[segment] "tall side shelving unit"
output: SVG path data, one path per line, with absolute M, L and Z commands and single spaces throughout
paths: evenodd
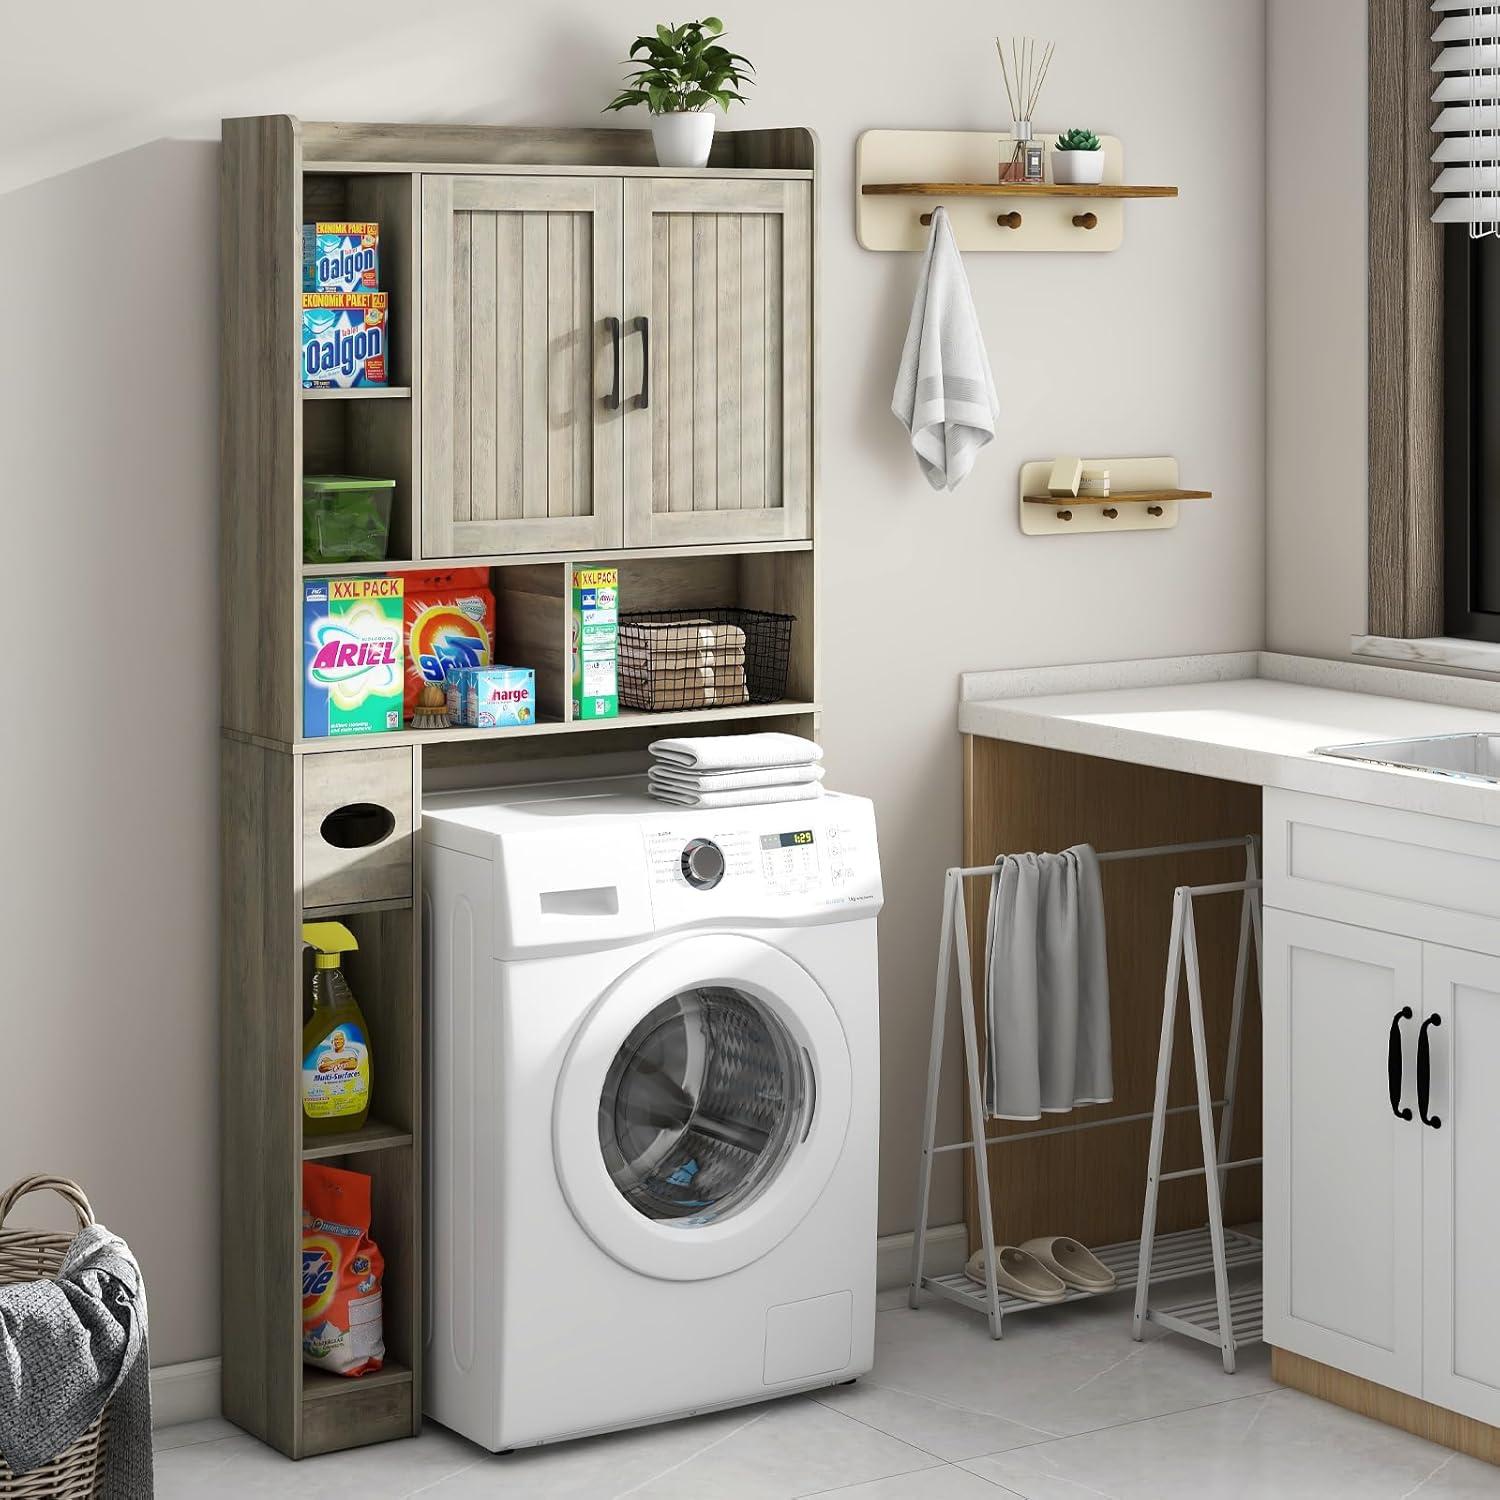
M 516 779 L 523 766 L 610 752 L 615 768 L 664 733 L 780 729 L 816 736 L 816 142 L 806 129 L 722 132 L 702 172 L 657 169 L 649 132 L 312 123 L 281 115 L 224 121 L 222 172 L 221 585 L 226 662 L 222 693 L 221 1057 L 222 1389 L 225 1416 L 294 1458 L 417 1433 L 422 1420 L 423 1194 L 420 812 L 424 777 Z M 682 545 L 611 545 L 423 557 L 424 444 L 452 443 L 445 406 L 424 398 L 423 306 L 434 296 L 434 267 L 422 241 L 435 181 L 615 179 L 635 212 L 691 215 L 691 275 L 717 267 L 719 359 L 740 369 L 733 396 L 671 416 L 692 443 L 695 483 L 704 433 L 718 432 L 721 484 L 707 503 L 635 498 L 638 514 Z M 526 731 L 401 731 L 335 739 L 304 739 L 301 718 L 303 578 L 485 566 L 497 604 L 497 653 L 537 671 L 539 721 Z M 584 561 L 619 567 L 625 608 L 733 605 L 797 615 L 785 701 L 579 722 L 568 704 L 568 569 Z M 302 1365 L 300 1261 L 301 1162 L 325 1160 L 372 1176 L 375 1237 L 385 1256 L 385 1368 L 350 1381 Z M 391 294 L 391 386 L 307 393 L 300 389 L 300 226 L 306 219 L 376 219 L 381 225 L 381 286 Z M 805 367 L 781 384 L 788 474 L 805 487 L 795 528 L 755 515 L 734 465 L 749 462 L 753 423 L 737 406 L 772 402 L 750 383 L 760 366 L 733 343 L 754 321 L 747 273 L 734 297 L 724 291 L 747 237 L 729 210 L 773 202 L 775 186 L 806 231 L 777 273 L 800 298 L 765 348 L 805 350 Z M 372 1028 L 375 1091 L 368 1123 L 354 1135 L 303 1142 L 298 1082 L 310 960 L 301 947 L 300 923 L 312 917 L 345 921 L 361 944 L 346 968 Z M 303 565 L 301 477 L 340 470 L 395 478 L 389 562 L 371 567 Z M 339 809 L 372 803 L 390 813 L 390 832 L 366 847 L 340 847 Z M 626 377 L 670 392 L 671 324 L 649 354 L 626 354 Z M 598 328 L 593 393 L 601 422 L 609 366 Z M 672 426 L 652 416 L 659 454 L 670 461 Z M 680 241 L 663 219 L 658 276 Z M 721 259 L 699 262 L 718 230 Z

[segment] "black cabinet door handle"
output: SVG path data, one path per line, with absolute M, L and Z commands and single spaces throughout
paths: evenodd
M 621 338 L 621 321 L 618 317 L 610 316 L 605 319 L 612 343 L 613 375 L 611 392 L 606 399 L 606 406 L 612 410 L 618 410 L 621 403 L 621 385 L 622 363 Z
M 1422 1023 L 1419 1033 L 1417 1052 L 1417 1084 L 1418 1110 L 1423 1124 L 1434 1129 L 1441 1129 L 1442 1122 L 1441 1118 L 1428 1112 L 1430 1096 L 1430 1055 L 1428 1035 L 1429 1028 L 1441 1025 L 1441 1016 L 1434 1012 Z
M 641 334 L 642 344 L 642 381 L 637 403 L 638 409 L 644 410 L 650 408 L 650 317 L 642 315 L 634 320 L 636 330 Z
M 1403 1088 L 1403 1069 L 1401 1023 L 1414 1017 L 1410 1007 L 1405 1007 L 1393 1017 L 1390 1026 L 1388 1044 L 1388 1084 L 1390 1105 L 1393 1113 L 1399 1120 L 1410 1121 L 1413 1113 L 1409 1107 L 1403 1107 L 1401 1103 Z

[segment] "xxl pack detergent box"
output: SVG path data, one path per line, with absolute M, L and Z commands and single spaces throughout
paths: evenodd
M 617 653 L 618 649 L 618 569 L 587 566 L 573 568 L 570 583 L 572 680 L 571 689 L 573 718 L 582 720 L 612 718 L 618 715 Z
M 327 221 L 302 225 L 303 290 L 309 292 L 373 291 L 379 288 L 379 224 L 371 221 Z
M 413 713 L 422 688 L 427 684 L 444 685 L 449 668 L 486 666 L 493 660 L 496 614 L 495 598 L 488 585 L 489 571 L 483 567 L 408 573 L 405 577 L 405 679 L 404 710 L 408 720 Z
M 381 292 L 304 292 L 301 300 L 302 384 L 304 388 L 344 388 L 386 385 L 389 351 L 388 294 Z
M 400 730 L 402 722 L 403 678 L 403 578 L 389 577 L 309 579 L 304 583 L 304 697 L 303 730 L 305 738 Z

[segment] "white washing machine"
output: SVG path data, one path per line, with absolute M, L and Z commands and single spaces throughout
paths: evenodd
M 709 812 L 657 803 L 636 778 L 432 795 L 422 808 L 427 942 L 429 1270 L 425 1412 L 492 1451 L 643 1424 L 848 1380 L 870 1369 L 873 1353 L 878 1117 L 878 1008 L 875 921 L 882 899 L 872 804 L 847 796 Z

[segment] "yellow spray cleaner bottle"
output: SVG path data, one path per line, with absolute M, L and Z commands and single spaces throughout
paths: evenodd
M 357 1130 L 366 1122 L 371 1097 L 372 1075 L 370 1040 L 366 1021 L 340 967 L 342 953 L 359 948 L 351 931 L 338 921 L 306 922 L 302 927 L 304 945 L 314 948 L 313 1009 L 303 1033 L 302 1099 L 304 1136 L 321 1136 Z

